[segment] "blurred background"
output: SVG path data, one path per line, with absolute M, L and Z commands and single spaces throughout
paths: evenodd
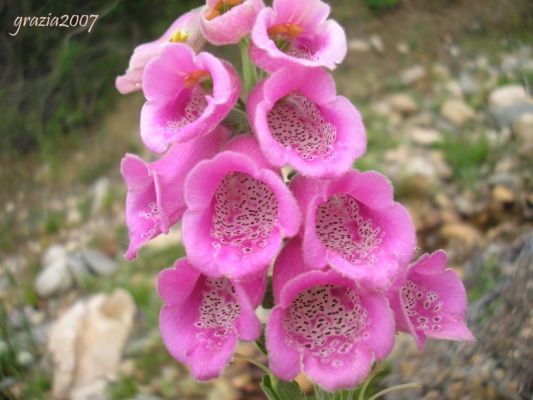
M 119 161 L 126 151 L 148 156 L 141 144 L 138 128 L 142 94 L 121 96 L 114 90 L 114 78 L 126 69 L 129 56 L 137 44 L 157 38 L 178 15 L 201 2 L 194 0 L 0 1 L 0 296 L 0 399 L 72 398 L 77 399 L 263 399 L 258 386 L 261 370 L 236 360 L 219 380 L 199 384 L 166 353 L 156 327 L 161 304 L 154 287 L 156 274 L 183 254 L 178 228 L 141 251 L 139 260 L 127 264 L 122 256 L 128 241 L 123 215 L 125 188 L 119 173 Z M 355 165 L 362 170 L 375 169 L 388 175 L 395 185 L 396 197 L 408 206 L 417 225 L 419 253 L 445 247 L 452 265 L 466 282 L 470 304 L 469 323 L 478 340 L 475 344 L 431 343 L 419 354 L 410 338 L 399 336 L 397 348 L 377 386 L 419 381 L 423 386 L 419 392 L 401 393 L 388 399 L 531 399 L 533 394 L 533 231 L 533 2 L 529 0 L 331 0 L 333 15 L 347 30 L 349 52 L 344 64 L 335 71 L 339 93 L 349 97 L 364 115 L 369 141 L 368 153 Z M 45 16 L 49 14 L 100 14 L 90 34 L 80 29 L 22 27 L 16 36 L 10 36 L 16 16 Z M 253 344 L 242 344 L 238 351 L 247 355 L 257 354 Z M 309 383 L 302 378 L 299 383 L 310 391 Z

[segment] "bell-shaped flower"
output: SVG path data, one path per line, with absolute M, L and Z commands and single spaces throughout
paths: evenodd
M 168 233 L 170 227 L 176 223 L 182 216 L 185 210 L 184 191 L 184 183 L 188 172 L 201 160 L 212 157 L 219 151 L 222 145 L 229 137 L 229 131 L 221 126 L 209 135 L 183 143 L 176 144 L 161 158 L 149 164 L 136 155 L 128 154 L 123 158 L 121 165 L 121 171 L 128 188 L 126 203 L 126 223 L 128 227 L 130 243 L 125 256 L 129 260 L 136 258 L 138 249 L 148 241 L 161 233 Z
M 253 89 L 249 98 L 247 107 L 250 120 L 265 156 L 273 166 L 282 167 L 289 164 L 302 174 L 318 178 L 339 176 L 351 168 L 354 160 L 364 154 L 366 147 L 366 134 L 360 114 L 347 98 L 336 95 L 335 81 L 327 72 L 320 68 L 307 68 L 295 66 L 279 69 Z
M 210 132 L 222 121 L 234 106 L 240 94 L 240 84 L 236 72 L 230 64 L 206 52 L 196 55 L 190 47 L 177 43 L 165 47 L 160 56 L 149 63 L 144 72 L 143 92 L 147 100 L 142 109 L 141 116 L 141 136 L 146 146 L 152 151 L 163 152 L 170 145 L 176 142 L 183 142 Z
M 411 333 L 418 347 L 422 350 L 428 337 L 437 339 L 474 341 L 474 337 L 468 328 L 465 321 L 468 307 L 465 289 L 463 284 L 453 269 L 447 267 L 447 254 L 440 249 L 430 255 L 426 254 L 421 257 L 407 269 L 406 273 L 400 277 L 388 293 L 391 306 L 394 311 L 398 330 Z
M 251 34 L 252 43 L 250 49 L 250 55 L 253 62 L 262 69 L 271 72 L 284 66 L 297 64 L 309 67 L 325 67 L 333 70 L 345 57 L 347 52 L 346 36 L 342 27 L 336 22 L 332 20 L 327 20 L 330 12 L 329 6 L 320 0 L 274 0 L 272 8 L 265 8 L 259 13 Z
M 238 279 L 264 272 L 281 247 L 282 238 L 294 236 L 298 231 L 301 220 L 300 211 L 295 199 L 279 175 L 271 170 L 262 155 L 256 140 L 251 135 L 237 137 L 228 143 L 225 150 L 211 159 L 200 162 L 188 175 L 185 185 L 185 200 L 187 209 L 183 217 L 182 228 L 184 245 L 191 263 L 205 274 L 214 277 L 223 276 Z
M 299 239 L 293 239 L 284 248 L 275 263 L 273 275 L 273 284 L 275 304 L 266 327 L 266 343 L 271 370 L 278 378 L 289 381 L 302 371 L 315 383 L 330 391 L 346 388 L 354 388 L 363 381 L 370 371 L 373 361 L 384 359 L 393 348 L 395 337 L 394 317 L 384 294 L 369 292 L 363 289 L 352 280 L 342 276 L 333 270 L 316 270 L 304 265 Z
M 393 188 L 389 181 L 382 175 L 376 172 L 361 172 L 353 170 L 336 179 L 319 181 L 297 175 L 291 182 L 291 188 L 301 207 L 304 216 L 303 233 L 303 248 L 304 258 L 307 263 L 319 268 L 329 266 L 345 276 L 373 289 L 382 290 L 389 287 L 402 267 L 406 266 L 413 254 L 416 242 L 414 225 L 408 211 L 401 205 L 393 200 Z
M 130 59 L 128 67 L 124 75 L 117 77 L 115 85 L 117 89 L 120 93 L 125 94 L 136 91 L 141 89 L 144 69 L 148 62 L 157 57 L 162 51 L 166 44 L 180 42 L 189 46 L 196 52 L 201 51 L 205 44 L 205 39 L 202 34 L 200 28 L 200 12 L 198 8 L 179 17 L 167 30 L 160 38 L 154 41 L 142 44 L 136 47 Z
M 218 377 L 231 359 L 239 338 L 246 340 L 257 340 L 261 332 L 261 325 L 255 314 L 255 310 L 260 303 L 266 287 L 266 274 L 244 282 L 233 282 L 226 278 L 213 278 L 205 276 L 191 265 L 187 259 L 181 259 L 176 262 L 174 267 L 162 271 L 158 276 L 157 289 L 163 303 L 160 315 L 160 330 L 165 346 L 173 357 L 190 368 L 192 374 L 196 379 L 205 380 Z
M 263 0 L 207 0 L 206 4 L 201 13 L 201 29 L 206 39 L 213 45 L 219 45 L 236 44 L 244 37 L 250 33 L 255 22 L 257 15 L 264 6 Z

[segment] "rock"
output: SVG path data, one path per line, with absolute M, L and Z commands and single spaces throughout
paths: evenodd
M 117 267 L 117 263 L 113 260 L 103 253 L 97 250 L 93 249 L 87 249 L 82 251 L 82 255 L 90 270 L 94 272 L 95 274 L 105 276 L 109 275 L 115 271 Z
M 416 144 L 423 146 L 429 146 L 438 142 L 441 140 L 441 134 L 439 131 L 432 129 L 419 127 L 415 127 L 410 131 L 409 135 L 412 141 Z
M 401 42 L 397 44 L 396 48 L 399 53 L 405 55 L 409 53 L 409 48 L 408 44 L 404 42 Z
M 385 47 L 383 42 L 380 36 L 376 34 L 370 36 L 369 41 L 370 44 L 374 51 L 381 54 L 385 52 Z
M 51 264 L 55 261 L 59 259 L 63 259 L 67 257 L 67 252 L 65 248 L 63 246 L 55 244 L 55 245 L 50 246 L 45 252 L 41 260 L 42 265 L 45 266 Z
M 372 48 L 370 43 L 367 41 L 363 39 L 350 39 L 348 43 L 348 48 L 350 51 L 357 52 L 369 52 Z
M 92 197 L 93 201 L 92 208 L 92 213 L 95 214 L 101 212 L 104 206 L 106 198 L 107 198 L 110 192 L 111 186 L 110 180 L 106 177 L 101 177 L 93 184 L 92 189 Z
M 82 284 L 86 278 L 91 274 L 84 259 L 80 253 L 75 253 L 67 256 L 67 266 L 70 272 L 74 279 L 78 284 Z
M 42 270 L 38 275 L 34 284 L 37 294 L 41 297 L 48 297 L 66 290 L 72 286 L 72 277 L 68 271 L 67 262 L 67 255 L 66 251 L 62 246 L 54 245 L 49 248 L 42 259 Z
M 507 85 L 496 89 L 491 92 L 489 96 L 489 106 L 494 109 L 508 107 L 517 104 L 529 101 L 527 93 L 522 85 L 513 84 L 511 85 Z
M 533 113 L 526 113 L 519 118 L 513 125 L 513 131 L 516 137 L 518 145 L 518 152 L 522 155 L 528 157 L 533 157 Z
M 472 248 L 480 243 L 481 235 L 477 228 L 472 225 L 465 223 L 452 223 L 442 226 L 440 233 L 443 238 L 459 243 L 464 245 L 471 249 Z
M 389 100 L 392 110 L 401 114 L 406 115 L 412 114 L 416 112 L 418 108 L 417 104 L 414 100 L 409 94 L 405 93 L 398 93 L 390 96 Z
M 490 111 L 496 122 L 499 127 L 505 128 L 513 126 L 515 122 L 521 119 L 524 115 L 533 113 L 533 103 L 527 102 L 518 103 L 505 107 L 500 108 L 492 109 Z
M 499 204 L 512 204 L 515 200 L 515 196 L 513 192 L 506 187 L 501 185 L 499 185 L 494 187 L 491 193 L 492 200 Z
M 103 379 L 100 379 L 96 381 L 84 386 L 78 387 L 72 390 L 71 395 L 71 400 L 108 400 L 107 389 L 108 385 L 107 381 Z
M 457 126 L 463 126 L 467 122 L 471 120 L 475 117 L 475 112 L 467 104 L 460 100 L 448 100 L 442 105 L 441 112 L 442 116 L 452 123 Z
M 456 81 L 454 80 L 450 80 L 445 83 L 444 87 L 445 93 L 457 99 L 463 99 L 463 91 L 460 84 Z
M 30 366 L 34 361 L 34 357 L 33 356 L 30 352 L 26 351 L 22 351 L 17 353 L 17 363 L 22 366 L 26 368 Z
M 472 95 L 478 93 L 480 90 L 480 86 L 478 82 L 473 78 L 471 74 L 467 73 L 462 73 L 459 78 L 459 84 L 462 92 L 466 95 Z
M 106 379 L 116 373 L 120 364 L 122 350 L 132 328 L 135 306 L 130 294 L 122 289 L 118 289 L 111 295 L 98 294 L 86 300 L 80 300 L 70 307 L 54 324 L 49 334 L 48 347 L 53 359 L 54 371 L 53 394 L 59 398 L 81 396 L 88 392 L 93 393 L 95 388 L 99 388 L 98 393 L 106 384 Z M 76 397 L 81 398 L 93 398 L 91 397 Z
M 425 78 L 426 74 L 425 69 L 420 65 L 415 65 L 411 67 L 402 71 L 400 77 L 401 82 L 405 85 L 411 85 Z

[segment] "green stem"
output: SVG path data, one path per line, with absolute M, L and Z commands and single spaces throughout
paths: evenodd
M 364 400 L 364 397 L 367 389 L 370 383 L 383 369 L 382 364 L 378 362 L 375 367 L 373 371 L 371 373 L 367 378 L 363 384 L 361 390 L 359 394 L 359 400 Z
M 403 384 L 391 387 L 383 390 L 370 397 L 368 400 L 375 400 L 384 395 L 391 392 L 407 389 L 411 389 L 420 388 L 422 384 L 418 383 L 410 383 L 406 384 Z
M 249 39 L 245 37 L 240 43 L 241 55 L 243 75 L 244 84 L 244 88 L 243 95 L 245 101 L 249 93 L 255 84 L 257 79 L 257 72 L 255 67 L 251 61 L 249 57 L 248 51 L 249 45 Z
M 266 373 L 266 374 L 271 375 L 272 375 L 271 371 L 265 366 L 257 361 L 251 358 L 246 356 L 239 353 L 235 353 L 234 356 L 236 358 L 241 359 L 250 363 L 258 367 Z

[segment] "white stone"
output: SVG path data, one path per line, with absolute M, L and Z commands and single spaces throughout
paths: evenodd
M 104 276 L 109 275 L 115 271 L 117 267 L 117 263 L 99 250 L 91 249 L 86 249 L 82 251 L 82 255 L 89 268 L 98 275 Z
M 378 53 L 384 53 L 385 49 L 385 47 L 383 41 L 379 35 L 375 34 L 370 36 L 369 40 L 370 44 L 374 50 Z
M 445 102 L 442 107 L 441 113 L 446 119 L 452 123 L 457 126 L 461 126 L 475 117 L 475 113 L 473 109 L 468 106 L 467 104 L 460 100 L 450 99 Z
M 428 146 L 436 143 L 441 140 L 441 136 L 440 132 L 434 129 L 425 128 L 421 127 L 414 127 L 410 132 L 410 137 L 412 141 L 416 144 L 424 146 Z
M 130 294 L 122 289 L 118 289 L 111 295 L 98 294 L 86 300 L 80 300 L 70 307 L 53 325 L 48 340 L 48 349 L 52 356 L 54 368 L 53 391 L 54 398 L 71 398 L 84 399 L 93 397 L 82 397 L 84 393 L 102 393 L 102 383 L 117 372 L 119 366 L 123 348 L 132 328 L 135 306 Z
M 529 98 L 523 86 L 515 84 L 507 85 L 496 89 L 490 93 L 489 100 L 489 104 L 491 108 L 502 108 L 512 106 L 512 105 L 528 101 Z
M 101 212 L 103 208 L 106 199 L 109 194 L 111 186 L 110 180 L 106 177 L 99 178 L 93 185 L 92 190 L 93 203 L 92 206 L 92 212 L 93 214 Z
M 369 42 L 363 39 L 351 39 L 348 43 L 348 48 L 350 51 L 357 52 L 368 52 L 371 50 L 371 46 Z
M 389 100 L 392 110 L 401 114 L 412 114 L 416 112 L 418 108 L 417 104 L 414 100 L 409 94 L 403 93 L 398 93 L 390 96 Z
M 72 286 L 72 277 L 68 270 L 66 258 L 59 258 L 46 265 L 38 275 L 35 281 L 35 290 L 40 297 L 48 297 L 60 292 L 64 291 Z
M 408 44 L 404 42 L 401 42 L 397 44 L 396 48 L 399 53 L 405 55 L 409 53 L 409 48 Z
M 521 116 L 513 125 L 513 131 L 516 137 L 518 144 L 518 152 L 525 156 L 529 156 L 533 157 L 533 113 L 529 113 Z
M 400 78 L 402 83 L 406 85 L 410 85 L 415 83 L 423 79 L 426 75 L 425 69 L 420 65 L 415 65 L 411 67 L 402 71 Z

